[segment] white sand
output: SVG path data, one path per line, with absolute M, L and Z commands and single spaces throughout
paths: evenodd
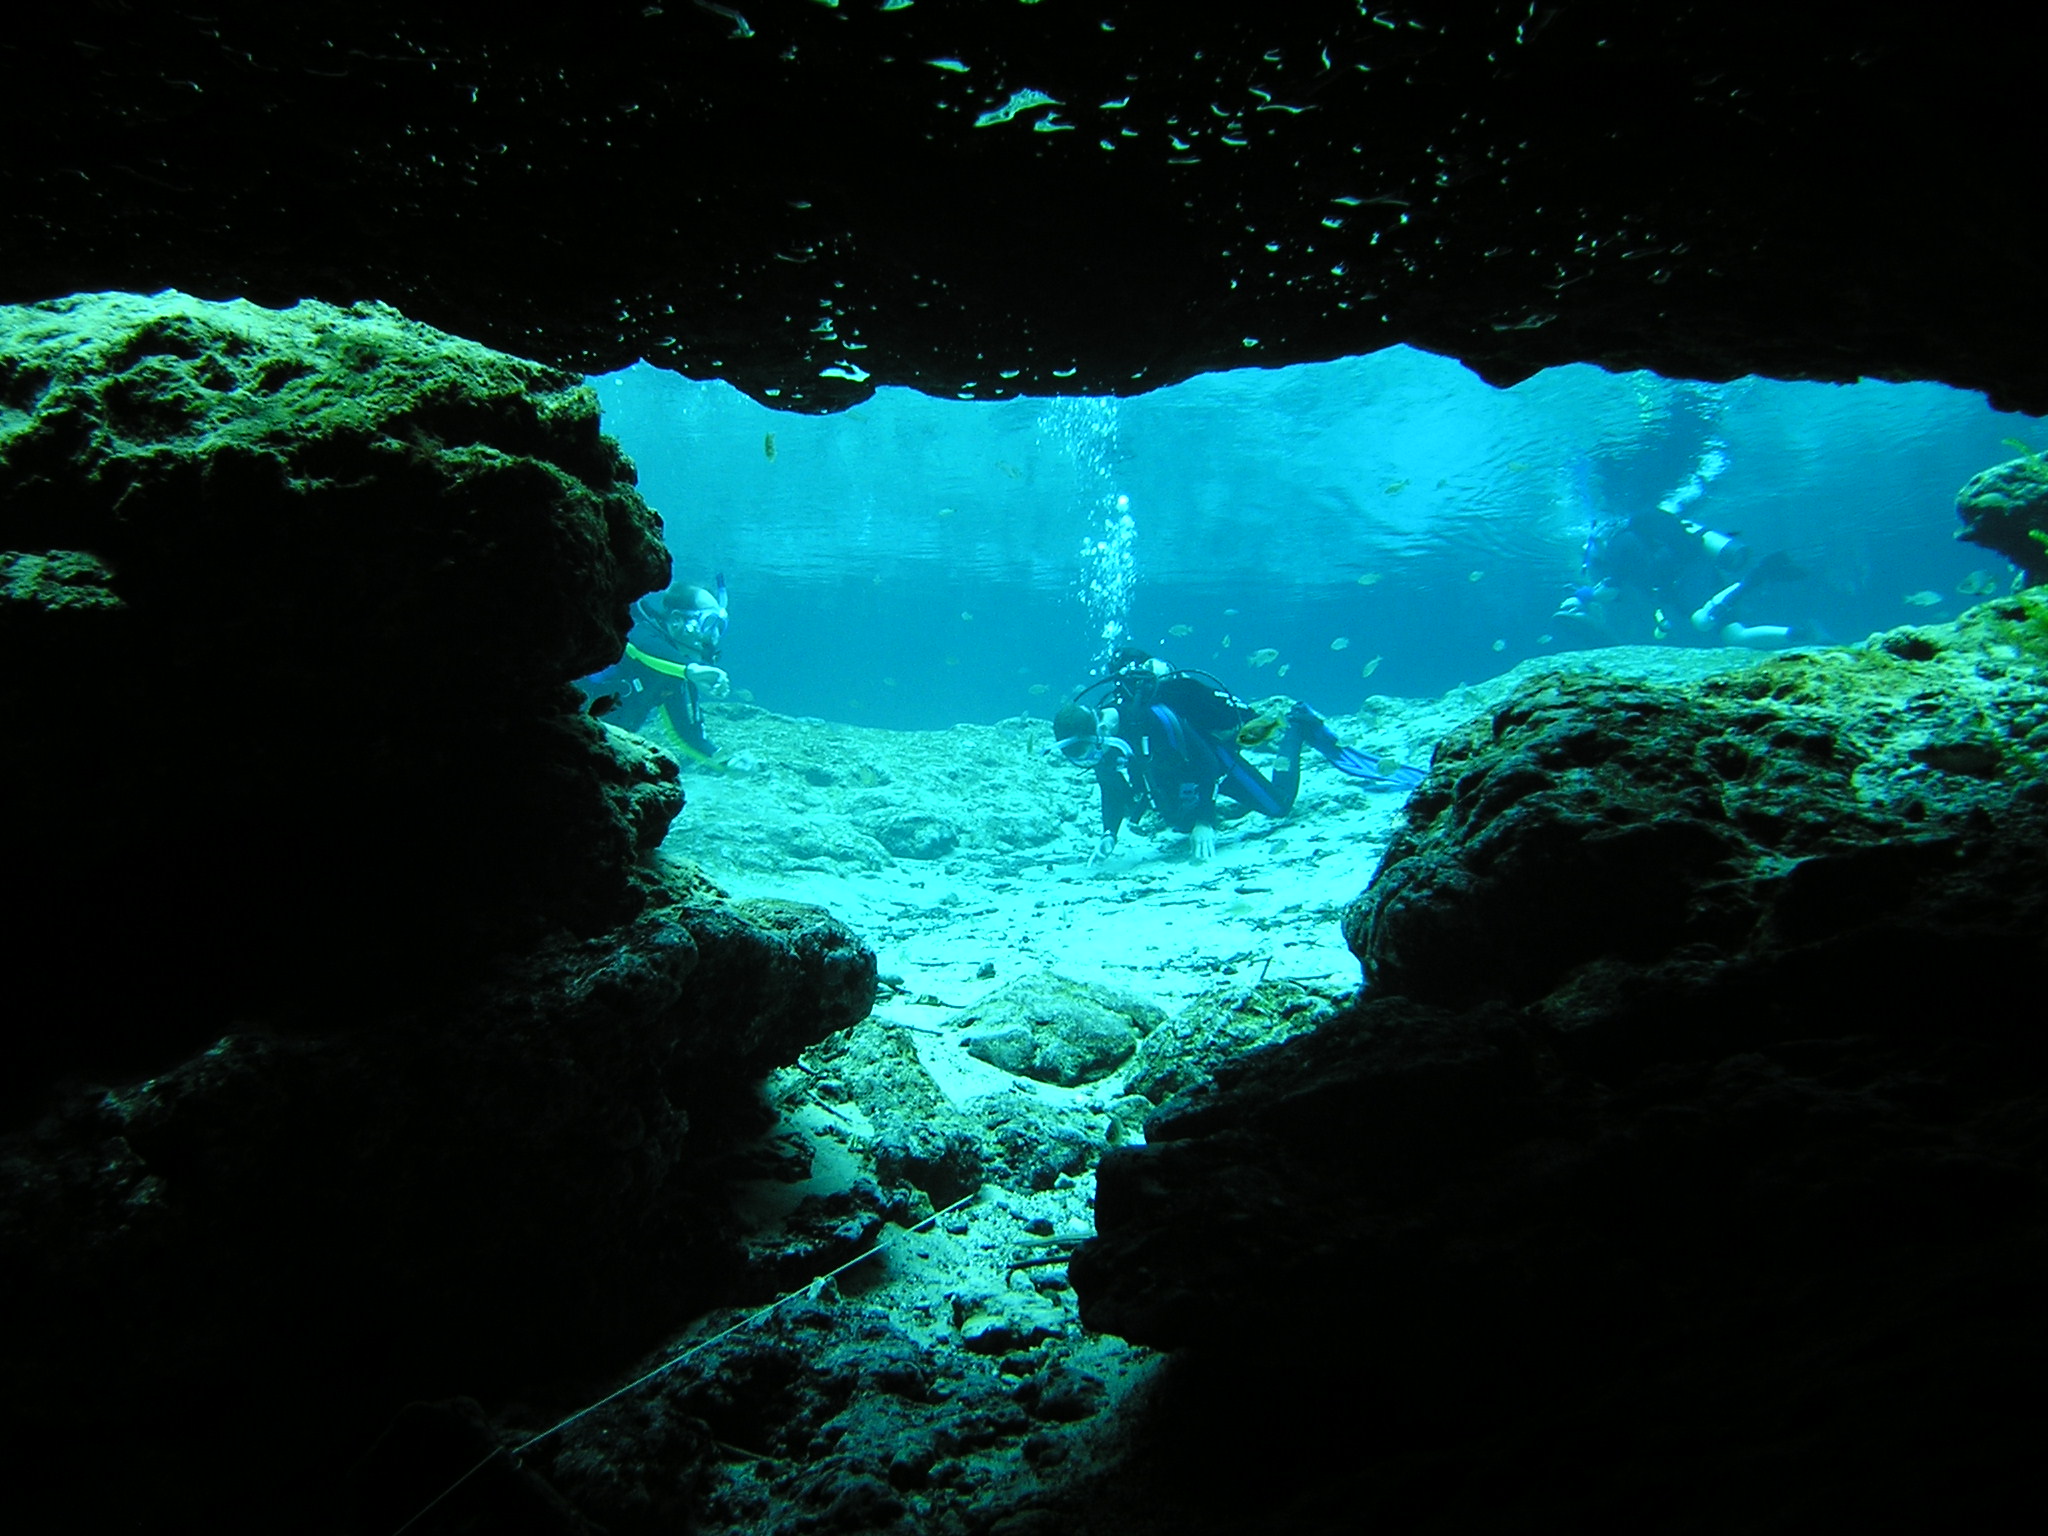
M 1405 795 L 1364 789 L 1309 752 L 1295 811 L 1279 822 L 1251 813 L 1221 828 L 1214 859 L 1193 863 L 1186 836 L 1125 830 L 1115 854 L 1090 866 L 1100 823 L 1093 775 L 1045 754 L 1050 724 L 1028 718 L 938 732 L 896 732 L 785 718 L 751 707 L 711 705 L 711 729 L 732 768 L 686 775 L 687 802 L 664 851 L 696 862 L 731 895 L 811 901 L 830 910 L 875 948 L 882 975 L 900 979 L 902 991 L 877 1003 L 877 1016 L 929 1027 L 939 1009 L 963 1009 L 1015 977 L 1041 968 L 1131 991 L 1169 1011 L 1217 980 L 1270 975 L 1339 990 L 1358 986 L 1361 973 L 1338 932 L 1341 909 L 1366 888 L 1402 811 Z M 1330 719 L 1341 741 L 1426 767 L 1434 741 L 1535 674 L 1556 670 L 1594 671 L 1679 683 L 1758 660 L 1752 652 L 1633 647 L 1548 658 L 1438 700 L 1368 700 L 1368 714 Z M 921 815 L 940 817 L 958 831 L 958 848 L 935 859 L 892 856 L 878 839 L 895 819 Z

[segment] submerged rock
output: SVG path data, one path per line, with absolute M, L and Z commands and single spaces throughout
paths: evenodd
M 692 870 L 652 860 L 684 797 L 672 759 L 584 715 L 570 681 L 620 654 L 630 600 L 668 578 L 659 526 L 579 379 L 440 334 L 376 305 L 269 310 L 163 294 L 87 296 L 0 311 L 0 703 L 9 723 L 0 790 L 10 815 L 0 973 L 9 993 L 0 1135 L 0 1309 L 36 1325 L 8 1330 L 0 1365 L 16 1392 L 4 1433 L 36 1473 L 10 1484 L 11 1506 L 33 1525 L 76 1526 L 91 1488 L 95 1524 L 253 1526 L 309 1494 L 327 1511 L 344 1470 L 407 1399 L 451 1391 L 545 1400 L 710 1298 L 744 1263 L 720 1160 L 761 1128 L 760 1075 L 868 1012 L 876 987 L 872 952 L 818 908 L 727 900 Z M 236 1476 L 217 1475 L 220 1446 L 235 1447 Z
M 220 1019 L 181 1005 L 188 991 L 233 1012 L 355 1006 L 399 968 L 421 984 L 561 926 L 601 933 L 633 915 L 631 870 L 683 803 L 674 763 L 579 716 L 569 680 L 619 655 L 631 598 L 668 578 L 659 525 L 580 379 L 432 331 L 378 305 L 272 310 L 164 293 L 87 295 L 0 310 L 0 704 L 10 724 L 0 796 L 40 813 L 15 819 L 8 872 L 22 893 L 0 945 L 22 1023 L 9 1091 L 28 1096 L 62 1069 L 114 1075 L 162 1068 L 215 1036 Z
M 1263 981 L 1250 987 L 1228 986 L 1203 993 L 1141 1041 L 1125 1076 L 1125 1091 L 1157 1105 L 1185 1090 L 1210 1080 L 1218 1068 L 1259 1048 L 1313 1028 L 1332 1012 L 1331 1002 L 1289 981 Z
M 1970 644 L 1887 636 L 1869 650 L 1789 655 L 1684 694 L 1655 686 L 1559 676 L 1540 680 L 1439 745 L 1430 781 L 1416 794 L 1369 890 L 1345 912 L 1345 932 L 1372 988 L 1449 1006 L 1534 1002 L 1592 960 L 1646 962 L 1684 950 L 1712 960 L 1778 947 L 1819 922 L 1823 891 L 1875 916 L 1892 903 L 1899 918 L 1925 893 L 1917 870 L 1969 862 L 2016 797 L 2030 804 L 2048 757 L 2048 690 L 2039 674 L 2011 673 L 2015 652 L 1994 633 L 2017 623 L 2043 623 L 2039 598 L 1988 603 L 1957 628 Z
M 1106 987 L 1073 981 L 1048 972 L 1009 983 L 981 1001 L 957 1020 L 966 1033 L 962 1042 L 970 1055 L 1013 1074 L 1066 1087 L 1097 1081 L 1110 1075 L 1130 1058 L 1139 1040 L 1165 1020 L 1162 1009 Z
M 1957 494 L 1957 514 L 1963 525 L 1955 536 L 2004 556 L 2024 573 L 2028 585 L 2048 583 L 2048 531 L 2048 465 L 2039 454 L 2031 453 L 1978 472 Z
M 1542 1525 L 1683 1505 L 1696 1524 L 1729 1527 L 1771 1510 L 1823 1507 L 1884 1523 L 2000 1509 L 2032 1481 L 2031 1426 L 2011 1409 L 2010 1382 L 2048 1362 L 2048 1331 L 2021 1293 L 2048 1255 L 2048 1053 L 2028 1008 L 2048 958 L 2048 680 L 2016 642 L 2048 620 L 2048 598 L 2027 594 L 1864 650 L 1789 656 L 1682 693 L 1567 675 L 1538 680 L 1444 744 L 1373 884 L 1345 916 L 1371 992 L 1309 1033 L 1254 1054 L 1150 1118 L 1146 1146 L 1111 1150 L 1098 1168 L 1098 1234 L 1071 1266 L 1086 1323 L 1156 1347 L 1198 1347 L 1203 1366 L 1160 1402 L 1147 1460 L 1162 1488 L 1183 1486 L 1220 1457 L 1267 1457 L 1268 1479 L 1230 1489 L 1262 1511 L 1275 1484 L 1290 1486 L 1289 1529 L 1331 1520 L 1460 1523 L 1445 1487 L 1485 1487 L 1488 1524 Z M 1249 1400 L 1268 1406 L 1260 1425 L 1229 1411 Z M 1987 757 L 1939 750 L 1960 740 L 1987 743 Z
M 926 812 L 908 811 L 886 817 L 875 826 L 873 834 L 878 842 L 895 857 L 922 860 L 942 858 L 959 846 L 959 833 L 947 819 Z

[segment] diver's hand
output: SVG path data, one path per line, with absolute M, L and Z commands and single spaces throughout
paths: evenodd
M 730 694 L 729 676 L 722 668 L 693 663 L 686 666 L 690 681 L 711 697 L 724 698 Z
M 1205 862 L 1214 855 L 1216 847 L 1216 829 L 1212 826 L 1198 823 L 1191 829 L 1191 853 L 1193 861 L 1197 863 Z
M 1095 848 L 1091 853 L 1086 865 L 1091 868 L 1114 852 L 1117 841 L 1117 833 L 1106 831 L 1101 836 Z

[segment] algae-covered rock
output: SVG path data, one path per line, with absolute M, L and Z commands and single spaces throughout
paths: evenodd
M 341 1006 L 397 967 L 420 982 L 563 926 L 600 933 L 629 918 L 638 899 L 629 874 L 683 803 L 674 763 L 580 717 L 567 681 L 618 656 L 632 597 L 667 580 L 659 526 L 581 379 L 448 336 L 377 305 L 209 303 L 170 293 L 85 295 L 0 310 L 0 704 L 9 723 L 0 799 L 36 812 L 13 817 L 7 874 L 17 918 L 0 935 L 21 1049 L 9 1091 L 31 1095 L 58 1067 L 108 1074 L 156 1069 L 209 1039 L 218 1022 L 179 1003 L 189 984 L 229 1010 Z
M 959 846 L 959 834 L 950 821 L 929 812 L 911 810 L 889 815 L 875 826 L 874 836 L 893 856 L 918 860 L 930 860 L 943 857 Z
M 760 1129 L 759 1075 L 868 1012 L 876 987 L 873 953 L 819 908 L 725 900 L 694 872 L 653 858 L 684 798 L 671 757 L 584 714 L 570 680 L 619 654 L 630 600 L 668 576 L 658 525 L 579 379 L 437 333 L 379 306 L 262 308 L 161 296 L 95 295 L 0 311 L 0 801 L 9 811 L 0 1014 L 0 1310 L 37 1321 L 0 1342 L 0 1372 L 22 1388 L 11 1443 L 62 1422 L 70 1448 L 48 1459 L 39 1484 L 63 1496 L 112 1445 L 154 1509 L 194 1509 L 220 1497 L 189 1436 L 238 1445 L 266 1488 L 310 1486 L 408 1399 L 537 1380 L 646 1341 L 744 1262 L 722 1187 L 724 1157 Z M 237 1488 L 237 1517 L 272 1499 Z
M 937 1086 L 921 1062 L 911 1033 L 899 1026 L 871 1021 L 825 1042 L 807 1056 L 808 1084 L 831 1101 L 843 1098 L 862 1106 L 871 1132 L 863 1153 L 884 1190 L 915 1189 L 937 1209 L 988 1184 L 1022 1192 L 1048 1190 L 1064 1176 L 1085 1174 L 1120 1133 L 1111 1113 L 1077 1113 L 1044 1104 L 1025 1091 L 987 1093 L 956 1104 Z
M 2039 454 L 2032 453 L 1991 467 L 1972 477 L 1957 494 L 1957 514 L 1963 525 L 1956 537 L 1999 553 L 2023 571 L 2029 586 L 2048 582 L 2048 504 L 2048 465 Z
M 311 301 L 277 312 L 245 302 L 208 303 L 172 293 L 83 295 L 0 310 L 0 547 L 18 551 L 87 550 L 112 568 L 116 593 L 147 604 L 156 625 L 151 666 L 170 637 L 207 652 L 244 688 L 264 679 L 307 687 L 344 679 L 359 687 L 447 688 L 463 695 L 564 682 L 616 659 L 630 598 L 667 582 L 658 518 L 635 492 L 633 468 L 600 428 L 595 396 L 577 377 L 448 336 L 374 303 L 341 309 Z
M 1781 929 L 1819 883 L 1918 847 L 1934 859 L 2003 814 L 2008 794 L 2043 774 L 2048 676 L 2009 635 L 2048 621 L 2048 604 L 2026 592 L 1983 605 L 1956 625 L 1888 633 L 1864 649 L 1784 654 L 1747 671 L 1708 680 L 1690 693 L 1582 676 L 1540 679 L 1438 746 L 1433 774 L 1413 799 L 1370 889 L 1345 911 L 1345 935 L 1374 989 L 1452 1005 L 1533 1000 L 1593 959 L 1640 961 L 1685 946 L 1723 956 Z M 1886 881 L 1865 887 L 1858 905 L 1878 900 Z
M 1019 1076 L 1068 1087 L 1105 1078 L 1129 1059 L 1139 1039 L 1163 1022 L 1164 1013 L 1155 1006 L 1105 987 L 1072 981 L 1048 972 L 1010 983 L 959 1017 L 968 1054 Z
M 1125 1075 L 1124 1089 L 1156 1105 L 1212 1077 L 1219 1067 L 1254 1050 L 1312 1028 L 1332 1013 L 1333 1002 L 1290 981 L 1266 981 L 1249 988 L 1227 986 L 1206 991 L 1142 1040 Z
M 1113 1148 L 1097 1167 L 1096 1233 L 1069 1266 L 1086 1324 L 1161 1348 L 1199 1348 L 1211 1376 L 1181 1397 L 1176 1434 L 1255 1401 L 1269 1414 L 1261 1446 L 1302 1466 L 1345 1453 L 1362 1424 L 1440 1425 L 1441 1444 L 1378 1509 L 1407 1526 L 1480 1456 L 1500 1479 L 1542 1484 L 1587 1443 L 1673 1492 L 1738 1479 L 1708 1524 L 1739 1525 L 1758 1508 L 1878 1506 L 1903 1488 L 1929 1513 L 1956 1498 L 1958 1465 L 1997 1482 L 1982 1509 L 2024 1497 L 2037 1457 L 2008 1400 L 2014 1360 L 2048 1359 L 2048 1325 L 2021 1297 L 2048 1244 L 2048 1059 L 2032 998 L 2048 965 L 2048 680 L 2027 637 L 2048 614 L 2048 593 L 2027 590 L 1944 625 L 1877 636 L 1867 648 L 1783 655 L 1682 691 L 1580 674 L 1530 678 L 1441 745 L 1373 884 L 1345 915 L 1371 988 L 1314 1029 L 1247 1056 L 1149 1116 L 1144 1145 Z M 1799 1402 L 1798 1465 L 1784 1464 L 1778 1406 Z M 1339 1320 L 1294 1339 L 1273 1320 Z
M 865 1013 L 873 990 L 873 956 L 823 912 L 782 903 L 726 903 L 681 870 L 647 877 L 643 911 L 616 930 L 586 938 L 559 933 L 470 987 L 432 997 L 399 996 L 343 1034 L 286 1036 L 254 1024 L 226 1027 L 210 1048 L 141 1082 L 69 1093 L 32 1133 L 0 1138 L 0 1303 L 38 1323 L 0 1340 L 0 1366 L 41 1416 L 85 1426 L 194 1412 L 291 1469 L 330 1433 L 359 1436 L 413 1396 L 586 1358 L 652 1328 L 705 1303 L 709 1287 L 740 1266 L 739 1237 L 723 1201 L 718 1159 L 759 1128 L 752 1087 L 766 1063 L 784 1061 Z M 103 1383 L 117 1376 L 122 1392 L 110 1407 Z M 324 1347 L 299 1348 L 316 1327 Z

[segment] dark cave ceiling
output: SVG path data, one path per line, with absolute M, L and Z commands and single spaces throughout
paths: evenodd
M 1570 360 L 1696 377 L 1933 378 L 1983 390 L 2005 408 L 2048 413 L 2036 221 L 2039 12 L 1988 36 L 1939 25 L 1924 7 L 1424 3 L 1386 8 L 1328 0 L 1234 8 L 1057 0 L 677 0 L 520 13 L 372 3 L 162 6 L 101 1 L 16 19 L 0 39 L 0 302 L 88 289 L 177 287 L 206 297 L 380 299 L 446 330 L 581 371 L 604 371 L 641 358 L 799 410 L 837 410 L 885 383 L 971 396 L 1146 390 L 1204 370 L 1328 358 L 1404 342 L 1457 357 L 1497 384 Z

